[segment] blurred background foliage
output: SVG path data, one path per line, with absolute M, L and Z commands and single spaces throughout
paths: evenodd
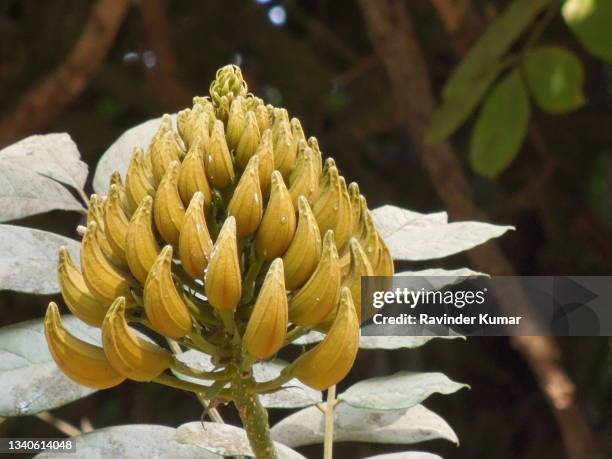
M 92 170 L 103 151 L 128 127 L 166 112 L 174 112 L 188 105 L 192 95 L 205 95 L 217 68 L 228 63 L 240 64 L 252 92 L 300 117 L 307 134 L 317 136 L 325 154 L 333 155 L 347 179 L 358 181 L 372 208 L 387 202 L 421 212 L 442 211 L 443 205 L 421 165 L 418 146 L 397 119 L 395 102 L 387 74 L 373 46 L 358 3 L 350 0 L 290 0 L 156 1 L 149 16 L 136 6 L 130 9 L 106 57 L 85 89 L 44 128 L 44 132 L 69 132 Z M 476 201 L 493 223 L 516 225 L 517 231 L 502 238 L 501 245 L 520 275 L 609 275 L 612 260 L 612 65 L 589 54 L 569 31 L 560 14 L 556 14 L 538 38 L 538 43 L 564 46 L 578 57 L 584 68 L 584 105 L 572 112 L 553 116 L 532 107 L 530 128 L 515 160 L 494 180 L 470 172 L 469 155 L 473 117 L 451 137 Z M 529 367 L 505 338 L 473 338 L 463 342 L 434 342 L 417 351 L 363 351 L 345 385 L 362 378 L 400 370 L 443 371 L 455 380 L 469 383 L 473 389 L 447 397 L 432 397 L 428 405 L 450 422 L 462 442 L 458 448 L 438 441 L 422 447 L 450 458 L 563 458 L 563 443 L 552 413 Z M 0 116 L 8 120 L 24 94 L 60 64 L 78 39 L 96 2 L 79 0 L 0 0 Z M 57 414 L 78 425 L 86 418 L 96 427 L 132 423 L 178 424 L 201 417 L 200 405 L 191 395 L 154 386 L 128 382 L 57 410 Z M 609 338 L 559 338 L 566 370 L 576 385 L 576 398 L 605 456 L 612 457 L 612 355 Z M 481 31 L 464 24 L 460 37 L 449 36 L 429 0 L 409 0 L 409 8 L 436 95 L 459 61 L 455 49 L 477 38 Z M 4 291 L 0 297 L 0 325 L 42 316 L 47 300 Z M 16 418 L 0 424 L 0 436 L 57 436 L 57 431 L 35 418 Z M 53 212 L 17 222 L 74 236 L 80 216 Z M 363 444 L 338 444 L 335 457 L 353 458 L 401 448 Z M 511 2 L 506 0 L 476 0 L 467 3 L 489 23 Z M 439 267 L 473 266 L 462 255 L 439 261 Z M 308 457 L 320 457 L 320 447 L 308 447 L 303 450 Z M 404 269 L 423 268 L 417 263 L 405 264 Z M 229 411 L 223 415 L 236 422 Z M 272 411 L 273 422 L 280 415 Z

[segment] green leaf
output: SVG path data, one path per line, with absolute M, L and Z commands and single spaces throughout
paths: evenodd
M 334 442 L 352 441 L 359 442 L 368 442 L 388 444 L 411 444 L 436 439 L 444 439 L 457 444 L 458 439 L 454 431 L 443 418 L 421 405 L 417 405 L 407 409 L 384 410 L 386 411 L 358 408 L 342 403 L 336 407 L 334 414 Z M 301 410 L 279 421 L 271 430 L 272 436 L 274 440 L 291 447 L 296 447 L 315 444 L 324 442 L 324 414 L 316 407 L 310 407 Z
M 34 414 L 59 407 L 93 393 L 95 389 L 87 388 L 68 379 L 55 364 L 48 349 L 43 329 L 43 321 L 39 319 L 19 323 L 0 328 L 0 409 L 0 416 L 4 417 Z M 87 325 L 70 315 L 64 315 L 63 320 L 67 328 L 78 337 L 93 344 L 101 345 L 100 330 Z
M 495 178 L 511 163 L 518 153 L 526 135 L 530 117 L 530 105 L 526 89 L 518 70 L 514 70 L 494 87 L 485 102 L 480 112 L 473 130 L 470 147 L 470 163 L 473 170 L 477 173 L 486 177 Z
M 612 61 L 612 2 L 609 0 L 566 0 L 562 7 L 562 14 L 567 24 L 583 45 L 589 52 L 598 57 L 605 60 Z
M 501 60 L 511 46 L 523 33 L 542 10 L 551 4 L 551 0 L 517 0 L 512 2 L 487 29 L 461 62 L 450 77 L 442 91 L 442 104 L 434 113 L 426 137 L 427 142 L 436 142 L 444 140 L 463 124 L 478 104 L 505 65 Z
M 390 410 L 402 408 L 409 408 L 420 403 L 434 393 L 450 394 L 469 386 L 452 381 L 446 375 L 437 372 L 429 373 L 419 373 L 402 371 L 389 376 L 378 377 L 358 382 L 339 395 L 339 399 L 354 407 L 382 410 Z
M 62 455 L 55 452 L 42 453 L 36 456 L 36 459 L 54 459 L 63 458 L 80 459 L 103 458 L 172 458 L 193 459 L 223 459 L 220 455 L 207 451 L 198 446 L 180 443 L 174 438 L 177 430 L 171 427 L 159 425 L 133 424 L 135 425 L 111 426 L 71 438 L 76 442 L 76 453 Z
M 528 85 L 533 96 L 541 109 L 552 114 L 565 113 L 581 107 L 585 101 L 582 89 L 585 77 L 581 62 L 573 53 L 564 48 L 555 46 L 533 48 L 528 52 L 523 63 L 524 73 Z

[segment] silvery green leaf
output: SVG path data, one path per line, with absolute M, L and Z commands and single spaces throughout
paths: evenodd
M 83 190 L 88 174 L 88 165 L 81 160 L 80 154 L 76 145 L 67 133 L 53 133 L 51 134 L 30 136 L 12 145 L 0 150 L 0 161 L 6 161 L 38 174 L 70 186 L 78 190 Z
M 410 408 L 383 411 L 357 408 L 341 403 L 335 409 L 334 442 L 348 441 L 399 444 L 411 444 L 434 439 L 445 439 L 458 444 L 458 439 L 454 431 L 443 418 L 421 405 L 416 405 Z M 307 407 L 283 419 L 271 429 L 273 439 L 288 446 L 293 447 L 322 443 L 324 438 L 324 414 L 316 407 Z
M 392 206 L 384 206 L 372 211 L 378 230 L 388 245 L 394 259 L 415 261 L 442 258 L 470 249 L 500 235 L 514 228 L 510 226 L 501 226 L 478 222 L 461 222 L 447 223 L 445 214 L 435 214 L 427 215 L 419 214 Z
M 263 406 L 267 408 L 286 408 L 290 409 L 299 408 L 316 404 L 322 400 L 321 392 L 315 390 L 305 385 L 295 378 L 285 384 L 285 388 L 272 393 L 260 395 L 260 400 Z M 277 377 L 283 368 L 287 366 L 287 362 L 279 359 L 269 361 L 259 362 L 253 365 L 253 376 L 257 382 L 263 382 L 271 380 Z M 178 360 L 195 370 L 209 372 L 214 370 L 214 366 L 209 355 L 194 350 L 190 350 L 177 356 Z M 199 385 L 210 386 L 213 381 L 188 376 L 184 375 L 177 371 L 173 370 L 174 374 L 179 378 Z
M 58 182 L 43 175 L 38 174 L 31 168 L 16 164 L 11 159 L 0 160 L 0 222 L 20 219 L 32 215 L 43 213 L 57 209 L 61 210 L 85 212 L 85 208 L 70 192 L 67 188 Z
M 417 405 L 434 393 L 438 393 L 447 395 L 469 386 L 450 380 L 446 375 L 436 372 L 427 373 L 411 372 L 402 371 L 388 376 L 378 377 L 358 382 L 339 395 L 339 399 L 355 407 L 382 410 L 391 410 L 401 408 L 407 408 Z
M 34 457 L 41 459 L 98 459 L 119 458 L 194 459 L 221 459 L 221 456 L 205 450 L 197 446 L 180 443 L 174 439 L 177 430 L 170 427 L 158 425 L 135 424 L 131 425 L 113 426 L 100 429 L 71 438 L 71 440 L 76 441 L 76 452 L 63 454 L 59 453 L 42 453 Z
M 401 452 L 370 456 L 363 459 L 442 459 L 442 457 L 432 453 L 417 451 L 412 451 L 408 452 Z
M 95 392 L 95 390 L 73 382 L 64 375 L 52 359 L 45 339 L 42 319 L 18 323 L 0 328 L 0 409 L 0 416 L 4 417 L 34 414 L 59 407 Z M 78 337 L 93 344 L 101 345 L 100 330 L 87 325 L 71 315 L 64 315 L 63 320 L 67 328 Z M 45 310 L 42 303 L 41 310 Z
M 401 452 L 370 456 L 363 459 L 442 459 L 442 457 L 432 453 L 417 451 L 412 451 L 408 452 Z
M 66 245 L 77 265 L 80 259 L 79 252 L 80 245 L 78 241 L 52 233 L 25 227 L 10 225 L 0 224 L 0 290 L 11 290 L 39 294 L 52 294 L 60 291 L 57 279 L 58 249 Z
M 134 126 L 123 133 L 103 154 L 97 165 L 93 181 L 93 187 L 95 192 L 100 195 L 106 195 L 108 189 L 110 176 L 117 170 L 124 178 L 134 149 L 139 146 L 146 150 L 159 127 L 161 122 L 162 117 L 159 117 Z M 175 121 L 176 116 L 172 115 Z
M 191 422 L 181 425 L 176 429 L 175 440 L 181 443 L 195 445 L 201 448 L 223 456 L 234 456 L 238 455 L 249 456 L 254 456 L 253 452 L 250 446 L 246 433 L 243 429 L 231 425 L 207 422 Z M 275 442 L 275 446 L 280 459 L 305 459 L 302 455 L 282 444 Z
M 405 348 L 411 349 L 420 347 L 432 340 L 438 338 L 446 339 L 465 338 L 462 336 L 456 335 L 458 336 L 361 336 L 360 341 L 360 349 L 378 349 L 389 350 Z

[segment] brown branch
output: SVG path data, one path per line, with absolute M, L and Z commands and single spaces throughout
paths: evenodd
M 164 105 L 169 109 L 173 109 L 186 106 L 191 104 L 192 94 L 181 82 L 179 78 L 179 67 L 173 50 L 169 24 L 166 13 L 164 0 L 139 0 L 138 2 L 142 15 L 143 24 L 148 43 L 155 55 L 157 62 L 151 69 L 147 69 L 148 82 L 152 92 L 163 99 Z
M 420 146 L 423 164 L 428 173 L 437 192 L 454 218 L 463 219 L 484 219 L 484 214 L 475 204 L 460 164 L 450 143 L 426 144 L 423 140 L 435 103 L 425 60 L 412 26 L 410 14 L 403 0 L 359 0 L 374 45 L 386 68 L 397 107 L 397 117 L 407 128 L 414 142 Z M 602 457 L 595 441 L 574 399 L 575 387 L 561 366 L 559 346 L 550 337 L 513 337 L 513 345 L 526 357 L 555 414 L 565 445 L 568 456 L 573 459 L 594 458 Z M 476 269 L 496 275 L 514 275 L 515 271 L 496 241 L 490 242 L 467 253 Z M 517 304 L 506 304 L 509 309 Z
M 99 0 L 94 6 L 88 22 L 76 43 L 64 61 L 42 80 L 30 89 L 19 101 L 14 111 L 6 115 L 0 122 L 0 146 L 9 144 L 23 137 L 45 128 L 75 99 L 82 93 L 99 68 L 114 41 L 128 9 L 129 4 L 128 0 Z

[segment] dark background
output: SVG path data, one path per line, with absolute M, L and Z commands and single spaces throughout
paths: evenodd
M 389 203 L 425 213 L 446 209 L 421 162 L 422 147 L 404 125 L 383 59 L 375 50 L 358 2 L 346 0 L 278 1 L 231 0 L 202 2 L 153 0 L 146 5 L 136 2 L 129 10 L 105 56 L 76 93 L 60 86 L 60 98 L 50 98 L 31 112 L 30 131 L 70 133 L 92 171 L 101 154 L 127 127 L 189 105 L 191 95 L 206 95 L 216 69 L 228 63 L 240 64 L 251 91 L 300 118 L 307 134 L 317 136 L 325 154 L 335 158 L 348 181 L 357 180 L 371 207 Z M 570 114 L 555 117 L 534 110 L 528 138 L 513 165 L 494 182 L 477 176 L 468 169 L 467 158 L 471 121 L 451 139 L 463 173 L 467 178 L 476 204 L 486 212 L 488 222 L 514 225 L 518 230 L 501 238 L 500 245 L 519 275 L 610 275 L 612 252 L 612 67 L 587 54 L 557 15 L 540 38 L 541 43 L 562 44 L 577 53 L 586 69 L 586 106 Z M 565 458 L 568 439 L 561 431 L 540 379 L 536 378 L 523 353 L 506 338 L 471 338 L 465 342 L 435 341 L 418 350 L 387 352 L 361 351 L 354 369 L 338 390 L 357 380 L 400 370 L 443 371 L 453 379 L 472 386 L 452 396 L 433 396 L 424 404 L 444 417 L 456 431 L 462 444 L 458 447 L 439 441 L 410 446 L 349 443 L 336 445 L 335 457 L 350 458 L 407 449 L 428 450 L 449 458 Z M 96 2 L 77 0 L 35 1 L 0 0 L 0 144 L 5 145 L 33 132 L 12 131 L 14 116 L 29 91 L 52 74 L 77 42 Z M 77 426 L 85 415 L 96 428 L 125 423 L 155 423 L 175 426 L 201 417 L 201 407 L 193 396 L 151 384 L 125 383 L 54 411 Z M 609 338 L 559 338 L 560 364 L 575 385 L 574 397 L 581 417 L 605 457 L 612 457 L 612 355 Z M 469 2 L 470 14 L 481 18 L 480 25 L 467 21 L 454 33 L 447 32 L 431 1 L 405 1 L 427 65 L 435 97 L 460 58 L 461 53 L 508 2 L 488 0 Z M 49 299 L 5 292 L 0 295 L 0 325 L 42 316 Z M 9 419 L 0 424 L 0 436 L 53 436 L 59 433 L 35 417 Z M 73 235 L 79 217 L 59 211 L 17 222 Z M 402 269 L 475 267 L 472 260 L 462 255 L 434 262 L 403 264 Z M 321 457 L 320 447 L 303 448 L 307 457 Z M 232 410 L 225 408 L 221 413 L 232 422 L 238 422 Z M 271 412 L 273 422 L 285 412 Z

